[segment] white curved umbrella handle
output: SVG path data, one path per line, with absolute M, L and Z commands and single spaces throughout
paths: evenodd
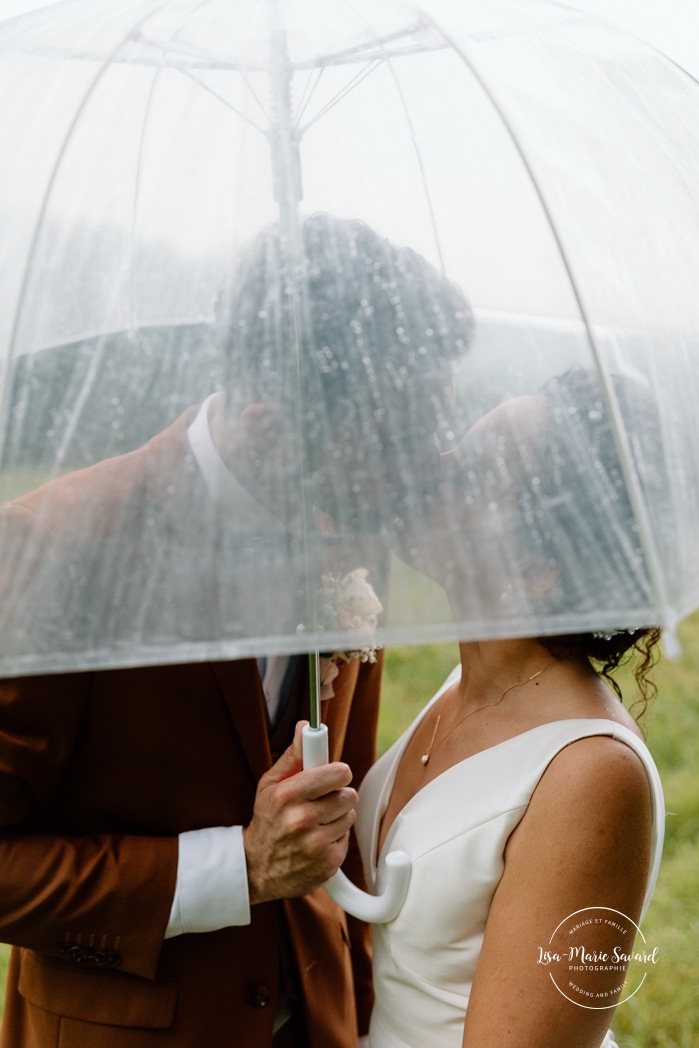
M 397 851 L 386 855 L 386 887 L 381 895 L 375 896 L 358 889 L 339 869 L 323 886 L 335 902 L 351 915 L 369 923 L 383 923 L 393 920 L 401 910 L 407 893 L 411 872 L 411 859 L 405 852 Z M 302 732 L 303 742 L 303 768 L 317 767 L 328 762 L 329 756 L 327 726 L 322 724 L 317 729 L 305 724 Z

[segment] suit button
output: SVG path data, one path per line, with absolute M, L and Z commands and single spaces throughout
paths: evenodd
M 263 985 L 258 985 L 248 989 L 245 994 L 245 1001 L 252 1007 L 259 1008 L 263 1008 L 269 1005 L 272 997 L 269 988 Z
M 100 967 L 107 966 L 118 966 L 121 962 L 121 956 L 114 951 L 104 950 L 97 950 L 83 947 L 73 946 L 66 942 L 61 942 L 57 947 L 62 956 L 67 960 L 73 963 L 85 965 L 92 965 Z

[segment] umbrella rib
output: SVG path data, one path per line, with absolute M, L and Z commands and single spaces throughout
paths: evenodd
M 265 120 L 271 125 L 272 121 L 270 114 L 261 101 L 257 92 L 252 85 L 246 70 L 242 66 L 238 71 L 245 85 L 256 102 Z
M 23 314 L 29 285 L 30 272 L 34 261 L 39 241 L 39 235 L 46 216 L 50 197 L 67 151 L 83 113 L 102 79 L 109 69 L 115 57 L 124 46 L 134 39 L 143 24 L 150 18 L 168 5 L 169 0 L 164 0 L 155 9 L 148 12 L 135 27 L 131 27 L 126 35 L 122 37 L 109 54 L 103 58 L 101 64 L 89 84 L 71 120 L 62 142 L 46 185 L 37 216 L 29 246 L 8 341 L 7 365 L 4 372 L 5 378 L 0 394 L 0 418 L 6 418 L 11 388 L 10 375 L 16 352 L 20 321 Z M 0 463 L 3 457 L 7 435 L 6 426 L 0 429 Z
M 130 252 L 131 264 L 129 291 L 129 300 L 131 319 L 131 327 L 135 328 L 135 304 L 136 242 L 136 233 L 143 161 L 146 131 L 149 121 L 152 103 L 157 82 L 163 69 L 159 68 L 151 80 L 140 136 L 134 190 L 131 231 L 131 248 Z
M 432 52 L 437 49 L 434 45 L 409 45 L 402 48 L 393 48 L 389 50 L 374 50 L 361 53 L 335 57 L 331 55 L 318 59 L 294 63 L 292 67 L 296 70 L 308 68 L 314 68 L 322 62 L 322 68 L 352 64 L 356 63 L 359 58 L 368 61 L 374 61 L 379 58 L 384 59 L 388 57 L 393 58 Z
M 638 533 L 657 610 L 660 616 L 660 624 L 669 631 L 668 650 L 676 650 L 675 628 L 678 619 L 670 606 L 659 566 L 659 557 L 639 483 L 633 467 L 631 451 L 610 373 L 603 359 L 593 326 L 575 278 L 572 265 L 552 213 L 541 190 L 523 145 L 506 116 L 504 109 L 494 91 L 489 87 L 474 60 L 447 32 L 442 30 L 444 37 L 454 48 L 472 74 L 497 113 L 519 156 L 547 221 L 568 279 L 585 331 L 587 341 L 599 373 L 603 397 L 610 419 L 621 468 L 631 505 L 638 527 Z
M 419 148 L 413 122 L 411 118 L 401 86 L 390 58 L 394 58 L 395 52 L 387 52 L 383 46 L 387 38 L 377 41 L 382 47 L 382 61 L 387 61 L 388 68 L 400 101 L 409 130 L 419 169 L 428 210 L 436 249 L 442 271 L 446 272 L 431 194 L 429 190 L 421 152 Z M 434 20 L 419 22 L 410 32 L 414 32 L 429 25 L 440 35 L 441 31 Z M 437 50 L 446 45 L 446 37 L 441 33 L 444 44 L 439 47 L 428 48 L 430 51 Z M 427 50 L 426 46 L 422 46 L 419 50 Z M 367 30 L 371 31 L 371 26 L 367 26 Z
M 341 101 L 365 79 L 381 65 L 384 59 L 374 59 L 363 69 L 357 72 L 353 78 L 338 92 L 334 98 L 324 105 L 318 113 L 299 129 L 300 134 L 304 134 L 328 112 Z
M 434 240 L 442 271 L 446 274 L 446 270 L 431 192 L 429 186 L 423 161 L 422 153 L 419 146 L 413 123 L 401 84 L 391 63 L 389 61 L 389 70 L 395 85 L 409 130 L 420 173 L 425 198 L 430 218 Z
M 366 52 L 367 43 L 364 42 L 342 50 L 318 56 L 311 64 L 325 66 L 343 62 L 349 60 L 353 60 L 359 55 L 369 59 L 373 57 L 372 52 Z M 372 37 L 371 45 L 379 55 L 386 55 L 386 44 L 411 36 L 429 24 L 424 21 L 419 21 L 407 29 L 398 30 L 382 37 Z M 298 69 L 302 64 L 291 63 Z M 415 48 L 409 48 L 410 52 Z
M 607 29 L 631 39 L 659 55 L 678 70 L 695 84 L 699 84 L 699 79 L 689 70 L 655 44 L 641 37 L 626 27 L 622 28 L 612 20 L 593 12 L 585 12 L 586 20 L 595 21 Z M 561 0 L 546 0 L 556 8 L 563 8 L 577 15 L 582 14 L 579 6 L 566 3 Z
M 308 77 L 302 94 L 296 119 L 296 126 L 298 127 L 309 104 L 314 94 L 318 87 L 326 67 L 321 67 L 315 70 L 315 76 L 312 72 Z
M 177 67 L 196 84 L 208 92 L 242 119 L 247 122 L 265 136 L 266 131 L 229 102 L 219 94 L 212 89 L 203 81 L 194 76 L 187 68 Z M 269 115 L 252 85 L 242 66 L 237 68 L 242 80 L 258 106 L 265 120 L 271 125 L 271 120 Z M 161 46 L 162 54 L 166 54 L 168 50 L 172 49 L 172 42 Z M 177 44 L 178 48 L 189 47 L 178 39 Z M 202 0 L 201 6 L 206 6 L 206 0 Z M 182 31 L 182 26 L 176 35 Z
M 359 59 L 373 60 L 378 56 L 386 56 L 386 44 L 402 39 L 424 28 L 426 23 L 418 22 L 409 29 L 371 39 L 371 50 L 367 50 L 368 43 L 364 42 L 337 52 L 331 52 L 298 62 L 290 62 L 292 69 L 323 68 L 327 66 L 354 63 Z M 150 37 L 140 32 L 137 37 L 148 46 L 161 49 L 171 55 L 178 55 L 205 64 L 203 68 L 245 70 L 261 72 L 266 70 L 266 66 L 260 62 L 245 61 L 181 42 L 165 41 Z M 419 53 L 423 51 L 433 51 L 433 47 L 429 45 L 414 44 L 403 48 L 395 48 L 390 51 L 391 56 Z M 129 59 L 133 63 L 152 64 L 154 60 L 142 57 Z M 90 58 L 95 56 L 86 54 L 85 56 L 73 56 Z
M 182 62 L 173 61 L 175 55 L 190 60 L 190 67 L 208 70 L 245 70 L 264 73 L 269 70 L 264 63 L 246 61 L 211 52 L 193 45 L 147 36 L 139 28 L 125 38 L 124 43 L 130 38 L 167 55 L 170 61 L 164 63 L 152 56 L 142 55 L 133 55 L 126 58 L 114 53 L 107 57 L 106 62 L 148 66 L 155 65 L 178 69 L 186 68 Z M 372 40 L 373 49 L 368 51 L 366 42 L 335 53 L 330 53 L 290 64 L 295 70 L 322 68 L 329 66 L 355 63 L 358 58 L 370 61 L 388 54 L 392 57 L 434 51 L 434 45 L 416 44 L 387 51 L 383 45 L 417 32 L 425 26 L 424 22 L 415 24 L 412 28 Z M 46 46 L 36 49 L 34 53 L 45 57 L 70 58 L 79 61 L 104 61 L 103 56 L 98 52 L 87 50 L 79 51 Z M 144 21 L 159 9 L 145 16 Z
M 237 107 L 203 81 L 198 78 L 189 69 L 181 69 L 180 72 L 187 77 L 231 111 L 254 128 L 263 135 L 267 136 L 267 130 L 261 126 Z M 268 115 L 263 110 L 264 116 Z
M 207 69 L 235 70 L 246 69 L 254 71 L 266 71 L 263 63 L 245 62 L 220 54 L 216 54 L 190 44 L 179 42 L 161 40 L 139 33 L 139 39 L 148 46 L 161 49 L 169 55 L 178 55 L 195 61 L 199 67 Z M 151 64 L 153 60 L 147 60 L 142 58 L 135 61 Z M 179 62 L 176 67 L 181 68 Z

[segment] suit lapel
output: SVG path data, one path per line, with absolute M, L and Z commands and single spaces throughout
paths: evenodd
M 272 765 L 265 703 L 256 663 L 252 658 L 211 664 L 229 711 L 254 778 L 258 780 Z
M 292 656 L 289 671 L 292 675 L 285 705 L 274 727 L 270 732 L 270 746 L 272 753 L 272 760 L 276 761 L 290 744 L 294 735 L 296 723 L 302 719 L 309 719 L 307 657 L 304 655 Z
M 192 457 L 186 435 L 187 422 L 197 409 L 187 411 L 164 433 L 153 439 L 146 448 L 150 498 L 160 529 L 166 526 L 177 536 L 183 536 L 178 547 L 190 551 L 193 535 L 197 535 L 198 569 L 176 605 L 179 609 L 193 604 L 195 624 L 206 624 L 210 636 L 217 637 L 228 627 L 223 604 L 230 587 L 234 589 L 232 617 L 240 629 L 241 602 L 240 589 L 234 586 L 242 566 L 235 560 L 235 578 L 222 580 L 227 561 L 220 547 L 222 538 L 217 510 L 209 502 L 203 479 Z M 255 659 L 240 659 L 210 663 L 225 701 L 253 777 L 256 781 L 272 766 L 267 709 Z M 241 536 L 234 536 L 235 545 L 242 545 Z M 177 572 L 171 571 L 167 576 L 177 578 Z
M 257 781 L 272 765 L 272 755 L 266 706 L 256 662 L 250 659 L 211 663 L 215 675 L 244 750 L 252 773 Z M 360 662 L 353 660 L 350 664 L 342 666 L 335 682 L 335 693 L 332 699 L 324 701 L 321 705 L 321 715 L 329 730 L 330 761 L 340 760 Z M 287 709 L 290 719 L 283 716 L 282 721 L 274 735 L 279 753 L 290 744 L 296 720 L 309 718 L 309 687 L 305 656 L 300 656 L 298 662 L 294 685 Z

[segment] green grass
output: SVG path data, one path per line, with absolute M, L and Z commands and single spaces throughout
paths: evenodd
M 681 626 L 682 657 L 676 662 L 663 661 L 652 674 L 658 686 L 658 696 L 642 720 L 649 745 L 658 764 L 664 784 L 668 814 L 666 847 L 657 890 L 642 929 L 649 944 L 660 947 L 660 960 L 639 992 L 617 1011 L 613 1025 L 621 1048 L 695 1048 L 699 1019 L 699 897 L 699 771 L 695 762 L 699 729 L 699 613 Z M 380 726 L 380 747 L 383 751 L 409 723 L 458 660 L 456 644 L 392 649 L 387 652 L 383 705 Z M 628 672 L 622 670 L 620 680 L 628 706 L 634 699 L 634 689 Z M 0 946 L 0 984 L 4 983 L 8 950 Z

